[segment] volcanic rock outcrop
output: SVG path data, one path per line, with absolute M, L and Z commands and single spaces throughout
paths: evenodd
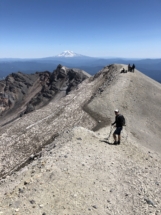
M 22 116 L 0 128 L 0 136 L 0 213 L 8 215 L 17 214 L 25 215 L 28 214 L 81 214 L 122 215 L 126 214 L 131 215 L 150 214 L 161 215 L 161 203 L 160 199 L 161 187 L 161 179 L 160 175 L 161 171 L 161 126 L 160 122 L 161 110 L 161 85 L 138 71 L 125 73 L 119 73 L 122 68 L 127 69 L 127 65 L 111 65 L 104 68 L 94 76 L 86 79 L 72 90 L 65 96 L 58 94 L 45 106 Z M 121 143 L 120 145 L 113 145 L 113 140 L 112 135 L 105 141 L 112 128 L 110 123 L 114 121 L 114 111 L 117 107 L 126 119 L 126 125 L 123 129 Z M 63 89 L 65 84 L 61 83 L 56 87 Z
M 81 70 L 77 69 L 69 69 L 61 65 L 57 65 L 59 66 L 51 73 L 47 71 L 43 72 L 37 72 L 34 74 L 24 74 L 20 72 L 16 73 L 12 73 L 11 75 L 7 76 L 5 80 L 0 81 L 0 104 L 1 120 L 1 124 L 5 122 L 11 121 L 19 116 L 21 116 L 39 108 L 45 105 L 55 97 L 56 95 L 60 97 L 64 96 L 77 87 L 77 85 L 91 75 Z

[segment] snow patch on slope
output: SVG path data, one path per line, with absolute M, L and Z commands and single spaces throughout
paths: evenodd
M 65 51 L 56 56 L 59 57 L 76 57 L 83 56 L 72 51 L 66 50 L 68 51 Z

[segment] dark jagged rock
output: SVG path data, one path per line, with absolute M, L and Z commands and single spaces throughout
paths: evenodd
M 48 71 L 41 72 L 37 72 L 34 74 L 24 74 L 20 72 L 14 73 L 7 76 L 5 80 L 0 81 L 0 106 L 1 120 L 1 124 L 3 124 L 3 119 L 7 118 L 7 116 L 14 118 L 18 117 L 33 111 L 45 105 L 54 98 L 57 94 L 61 92 L 61 96 L 65 96 L 67 94 L 72 90 L 76 89 L 79 83 L 80 83 L 91 75 L 81 70 L 77 69 L 70 69 L 63 66 L 59 64 L 56 69 L 52 73 Z
M 29 113 L 35 110 L 35 108 L 32 104 L 28 104 L 26 109 L 24 113 L 25 114 Z

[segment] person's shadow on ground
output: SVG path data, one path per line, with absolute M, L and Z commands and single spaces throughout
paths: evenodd
M 103 142 L 110 145 L 114 145 L 114 144 L 105 139 L 104 140 L 100 140 L 100 142 Z

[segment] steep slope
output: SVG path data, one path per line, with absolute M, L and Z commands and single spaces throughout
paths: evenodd
M 1 176 L 6 176 L 6 179 L 1 179 L 0 190 L 0 213 L 5 214 L 92 214 L 138 215 L 143 214 L 147 215 L 152 214 L 159 215 L 161 212 L 160 192 L 161 193 L 160 181 L 161 163 L 161 146 L 159 140 L 161 137 L 160 128 L 160 111 L 161 99 L 159 95 L 161 91 L 161 85 L 147 77 L 138 71 L 134 73 L 120 73 L 120 69 L 127 68 L 127 65 L 111 65 L 102 69 L 98 74 L 85 80 L 74 90 L 70 92 L 67 96 L 62 98 L 56 97 L 47 106 L 26 115 L 3 127 L 0 134 L 1 140 L 0 145 L 1 167 L 0 165 Z M 115 146 L 105 143 L 103 139 L 108 136 L 110 129 L 110 125 L 114 118 L 113 112 L 117 107 L 126 118 L 127 124 L 122 133 L 122 140 L 121 145 Z M 107 143 L 112 143 L 112 135 Z M 153 119 L 153 124 L 147 122 Z M 12 171 L 14 174 L 7 176 Z M 20 171 L 15 171 L 18 167 Z
M 144 145 L 154 150 L 161 151 L 160 134 L 161 126 L 159 121 L 160 117 L 160 112 L 161 100 L 159 95 L 161 90 L 161 85 L 140 73 L 139 72 L 122 74 L 120 70 L 124 65 L 112 65 L 105 68 L 93 77 L 87 79 L 66 97 L 62 97 L 60 93 L 45 107 L 35 111 L 27 116 L 18 119 L 2 128 L 0 132 L 1 136 L 1 142 L 0 146 L 1 156 L 1 164 L 0 169 L 1 175 L 5 175 L 6 173 L 14 170 L 18 166 L 27 161 L 31 154 L 35 153 L 40 150 L 42 146 L 51 142 L 52 142 L 56 135 L 60 135 L 64 130 L 68 130 L 74 126 L 82 126 L 89 129 L 97 130 L 110 124 L 114 120 L 113 111 L 117 107 L 125 115 L 127 123 L 126 129 L 130 140 Z M 148 91 L 149 87 L 153 90 Z M 107 129 L 111 129 L 109 125 Z
M 6 77 L 6 79 L 0 82 L 0 104 L 1 120 L 0 124 L 3 125 L 12 121 L 18 117 L 38 109 L 45 105 L 49 102 L 54 98 L 59 96 L 59 98 L 64 96 L 77 87 L 78 83 L 79 84 L 88 77 L 90 77 L 90 75 L 84 71 L 79 69 L 70 69 L 59 64 L 56 69 L 51 73 L 47 71 L 43 72 L 37 72 L 34 74 L 28 75 L 30 74 L 25 74 L 20 72 L 16 73 L 13 73 Z
M 134 137 L 135 141 L 139 142 L 145 146 L 154 150 L 161 152 L 161 140 L 160 142 L 161 134 L 161 126 L 160 122 L 161 116 L 161 85 L 157 82 L 153 80 L 136 70 L 132 73 L 118 74 L 109 88 L 105 81 L 100 88 L 104 90 L 101 95 L 96 95 L 94 99 L 87 106 L 93 111 L 99 111 L 103 117 L 111 118 L 112 111 L 117 108 L 125 115 L 127 123 L 126 129 L 130 138 Z M 123 67 L 127 70 L 127 65 L 120 65 L 116 66 L 118 71 Z M 101 72 L 101 73 L 106 71 L 106 69 Z
M 1 180 L 0 189 L 0 210 L 1 214 L 10 215 L 24 215 L 28 214 L 45 215 L 51 214 L 54 215 L 60 214 L 61 215 L 67 214 L 76 215 L 82 214 L 93 215 L 112 215 L 138 215 L 142 214 L 147 215 L 151 214 L 160 215 L 161 211 L 160 192 L 161 194 L 161 179 L 160 175 L 161 169 L 161 157 L 150 151 L 125 142 L 119 146 L 112 146 L 99 141 L 100 137 L 107 134 L 102 132 L 96 133 L 81 127 L 77 127 L 64 133 L 51 144 L 43 149 L 40 157 L 35 157 L 33 161 L 27 166 L 3 180 Z

